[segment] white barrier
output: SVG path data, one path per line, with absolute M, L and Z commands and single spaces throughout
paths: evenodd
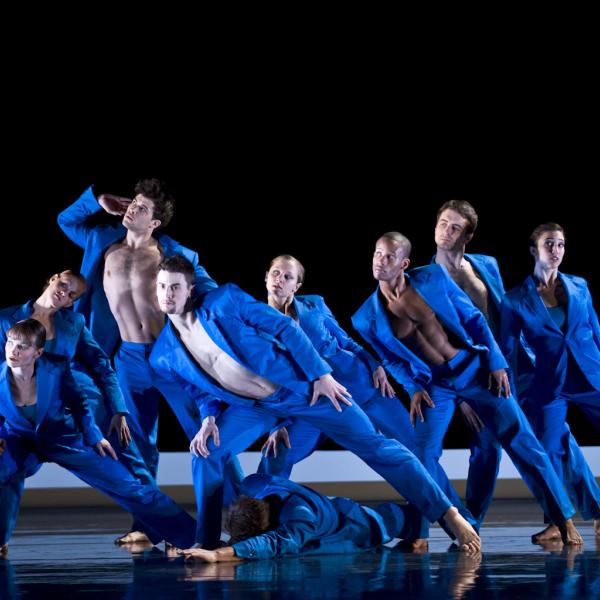
M 357 457 L 348 451 L 316 451 L 293 468 L 292 479 L 298 482 L 344 482 L 381 481 L 381 477 L 371 469 Z M 160 485 L 191 485 L 190 453 L 162 453 L 160 458 L 158 480 Z M 27 480 L 26 488 L 69 488 L 86 487 L 84 483 L 64 469 L 54 464 L 45 464 L 39 472 Z M 466 479 L 467 475 L 469 451 L 465 449 L 444 450 L 441 462 L 449 478 L 455 480 Z M 600 446 L 581 448 L 595 477 L 600 477 Z M 503 453 L 499 475 L 499 479 L 520 479 L 519 474 L 507 455 Z M 245 473 L 250 474 L 255 472 L 259 461 L 259 452 L 247 452 L 240 455 L 240 460 Z

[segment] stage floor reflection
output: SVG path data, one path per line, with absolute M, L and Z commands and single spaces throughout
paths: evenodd
M 367 598 L 403 594 L 404 598 L 520 598 L 587 599 L 600 598 L 600 540 L 594 536 L 590 523 L 576 522 L 586 541 L 583 548 L 564 549 L 559 543 L 544 548 L 530 544 L 530 535 L 541 528 L 541 512 L 532 501 L 496 501 L 482 532 L 484 551 L 480 556 L 471 557 L 452 550 L 448 539 L 438 527 L 433 528 L 429 552 L 417 555 L 388 547 L 358 554 L 294 557 L 272 560 L 210 565 L 183 562 L 181 558 L 168 557 L 161 547 L 127 549 L 113 545 L 113 539 L 128 527 L 128 515 L 117 509 L 31 509 L 23 511 L 6 559 L 0 561 L 0 598 L 104 598 L 118 598 L 152 600 L 166 598 L 262 598 Z

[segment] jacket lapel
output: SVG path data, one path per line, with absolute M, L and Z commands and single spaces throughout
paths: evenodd
M 17 426 L 22 429 L 27 429 L 31 430 L 32 427 L 30 422 L 24 417 L 20 413 L 14 403 L 10 388 L 9 377 L 9 371 L 7 363 L 3 363 L 0 372 L 0 414 L 5 417 L 7 422 Z
M 472 266 L 476 273 L 484 283 L 490 293 L 491 299 L 498 310 L 500 309 L 503 294 L 501 289 L 499 289 L 497 278 L 491 276 L 490 272 L 483 260 L 477 259 L 473 256 L 466 254 L 463 256 Z
M 50 371 L 47 361 L 42 357 L 36 362 L 36 377 L 37 399 L 37 410 L 36 423 L 38 427 L 43 422 L 49 407 L 51 399 L 55 394 L 54 389 L 56 385 L 56 379 Z
M 572 282 L 569 278 L 565 277 L 559 272 L 559 277 L 562 283 L 567 296 L 567 315 L 565 331 L 570 333 L 571 326 L 577 323 L 577 316 L 576 312 L 583 306 L 585 306 L 585 298 L 582 298 L 577 287 Z
M 563 336 L 564 334 L 551 317 L 549 312 L 542 300 L 537 290 L 535 282 L 531 275 L 525 280 L 525 292 L 524 301 L 532 313 L 542 322 L 547 326 L 551 328 L 556 332 Z

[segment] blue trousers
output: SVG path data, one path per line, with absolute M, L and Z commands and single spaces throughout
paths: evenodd
M 575 511 L 559 478 L 542 446 L 535 436 L 531 426 L 514 397 L 499 397 L 487 389 L 487 382 L 480 381 L 481 372 L 479 355 L 462 350 L 455 358 L 440 367 L 432 368 L 433 378 L 429 391 L 435 408 L 423 407 L 424 422 L 417 421 L 415 430 L 417 455 L 452 502 L 466 518 L 471 514 L 463 505 L 439 462 L 442 452 L 442 441 L 455 409 L 457 401 L 461 399 L 473 407 L 485 425 L 508 454 L 531 491 L 546 513 L 559 523 L 573 516 Z
M 469 444 L 470 452 L 468 474 L 466 488 L 465 503 L 467 508 L 474 518 L 479 528 L 484 519 L 493 497 L 502 454 L 502 450 L 490 428 L 484 426 L 479 432 L 473 431 Z
M 77 433 L 66 435 L 55 441 L 37 437 L 27 438 L 4 428 L 0 436 L 7 441 L 7 447 L 0 460 L 0 491 L 13 480 L 16 473 L 31 472 L 39 463 L 54 462 L 65 468 L 89 485 L 108 495 L 116 502 L 135 516 L 142 524 L 147 535 L 155 543 L 163 539 L 179 547 L 188 547 L 193 543 L 195 524 L 194 519 L 169 498 L 155 487 L 143 485 L 119 462 L 107 457 L 101 457 L 91 447 L 86 446 L 81 435 Z M 18 495 L 17 502 L 0 505 L 1 520 L 0 544 L 5 543 L 10 539 L 16 522 L 20 494 L 13 494 L 13 499 Z
M 223 503 L 223 467 L 231 457 L 243 451 L 264 433 L 272 429 L 279 419 L 293 417 L 304 420 L 327 435 L 339 444 L 356 454 L 385 479 L 406 499 L 413 504 L 431 521 L 439 520 L 452 504 L 412 453 L 397 441 L 388 439 L 376 431 L 370 420 L 358 405 L 344 406 L 341 413 L 337 412 L 329 400 L 323 397 L 313 406 L 309 406 L 307 397 L 282 388 L 264 400 L 256 401 L 247 400 L 247 405 L 232 405 L 217 418 L 220 435 L 220 447 L 215 447 L 211 439 L 208 444 L 210 455 L 206 458 L 196 458 L 193 462 L 194 483 L 198 512 L 196 541 L 207 548 L 214 547 L 220 539 L 220 514 Z
M 146 468 L 154 479 L 157 475 L 159 456 L 157 445 L 159 404 L 161 396 L 166 399 L 190 441 L 201 427 L 201 417 L 196 404 L 182 387 L 176 383 L 161 376 L 152 369 L 149 360 L 153 344 L 136 343 L 122 341 L 115 357 L 115 370 L 130 414 L 128 418 L 133 439 L 143 459 Z M 226 468 L 225 489 L 225 498 L 227 503 L 237 496 L 237 490 L 244 477 L 238 458 L 233 456 Z
M 156 487 L 156 483 L 140 453 L 134 440 L 126 447 L 121 446 L 116 433 L 107 435 L 112 415 L 106 404 L 104 395 L 89 375 L 77 369 L 73 369 L 72 373 L 79 389 L 86 397 L 92 409 L 96 423 L 102 432 L 112 445 L 120 461 L 142 484 Z M 14 525 L 14 515 L 18 514 L 18 509 L 24 488 L 25 479 L 39 470 L 41 464 L 37 463 L 26 468 L 18 470 L 0 490 L 0 504 L 10 508 L 0 512 L 0 530 L 11 530 Z M 134 522 L 131 530 L 143 531 L 143 524 Z
M 414 452 L 415 445 L 413 428 L 410 422 L 409 413 L 398 398 L 384 398 L 374 387 L 369 373 L 364 369 L 365 375 L 362 379 L 360 386 L 351 387 L 344 382 L 342 378 L 337 379 L 348 388 L 352 395 L 352 400 L 358 404 L 367 415 L 377 430 L 381 431 L 385 436 L 397 440 L 407 448 Z M 262 457 L 257 472 L 288 478 L 290 477 L 293 466 L 314 452 L 326 437 L 322 432 L 306 421 L 296 420 L 287 427 L 291 446 L 289 450 L 281 443 L 278 448 L 278 456 Z
M 538 438 L 548 455 L 554 468 L 566 487 L 575 505 L 580 511 L 584 519 L 600 518 L 600 489 L 590 468 L 566 421 L 568 402 L 573 403 L 583 410 L 597 430 L 600 431 L 600 392 L 593 390 L 569 394 L 563 394 L 546 402 L 533 400 L 527 404 L 528 414 Z M 546 521 L 555 522 L 552 516 L 546 513 Z

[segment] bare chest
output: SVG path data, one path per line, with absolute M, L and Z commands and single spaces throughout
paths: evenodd
M 418 329 L 435 319 L 435 314 L 417 292 L 410 288 L 403 293 L 400 297 L 389 300 L 387 306 L 391 319 L 393 329 L 396 336 L 400 338 L 404 338 L 410 336 Z
M 488 303 L 489 291 L 484 283 L 468 262 L 463 268 L 453 271 L 449 273 L 451 277 L 460 288 L 468 295 L 471 300 L 486 316 L 488 312 Z
M 105 282 L 109 282 L 113 284 L 128 287 L 142 283 L 149 283 L 153 285 L 155 280 L 158 265 L 162 259 L 162 255 L 158 248 L 145 249 L 134 249 L 117 245 L 110 248 L 105 254 L 104 277 Z

